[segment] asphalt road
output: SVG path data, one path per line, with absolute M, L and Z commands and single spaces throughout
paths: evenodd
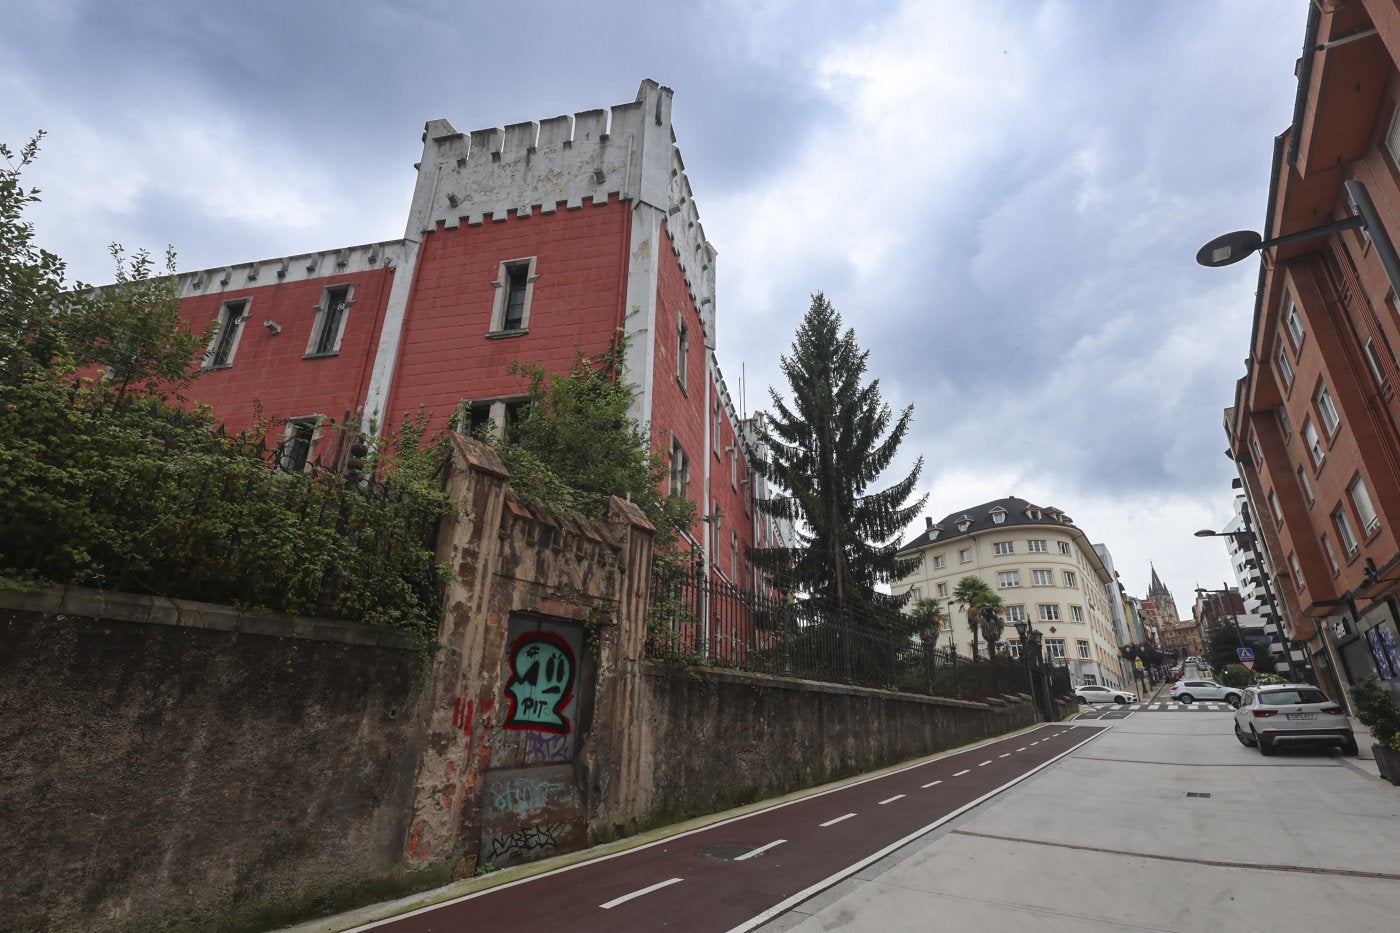
M 1040 770 L 1102 733 L 1103 726 L 1053 724 L 809 797 L 799 799 L 644 846 L 491 889 L 356 929 L 422 933 L 452 933 L 477 929 L 603 931 L 627 930 L 748 931 Z

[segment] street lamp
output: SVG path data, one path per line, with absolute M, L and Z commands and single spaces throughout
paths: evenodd
M 1018 635 L 1023 663 L 1030 667 L 1030 656 L 1028 648 L 1028 637 L 1031 629 L 1030 624 L 1026 619 L 1017 619 L 1013 621 L 1013 626 Z
M 1364 228 L 1368 233 L 1394 292 L 1400 295 L 1400 261 L 1365 186 L 1357 179 L 1344 182 L 1344 188 L 1357 213 L 1350 218 L 1265 240 L 1256 231 L 1244 230 L 1224 234 L 1209 241 L 1195 254 L 1198 264 L 1209 267 L 1219 267 L 1239 262 L 1257 251 L 1286 243 L 1315 238 L 1350 229 Z

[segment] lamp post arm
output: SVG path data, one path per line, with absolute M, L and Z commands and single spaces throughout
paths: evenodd
M 1355 215 L 1348 218 L 1305 230 L 1283 235 L 1262 241 L 1257 248 L 1261 250 L 1283 244 L 1327 235 L 1333 233 L 1369 225 L 1363 215 Z
M 1400 259 L 1365 186 L 1359 181 L 1353 179 L 1345 182 L 1344 187 L 1351 201 L 1356 205 L 1359 216 L 1366 228 L 1395 294 L 1400 295 Z

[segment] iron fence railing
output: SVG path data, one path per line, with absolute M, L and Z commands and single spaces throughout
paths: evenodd
M 778 595 L 741 590 L 726 582 L 709 579 L 696 569 L 655 580 L 648 622 L 647 652 L 654 659 L 954 698 L 975 699 L 1031 691 L 1028 669 L 1022 662 L 1002 659 L 973 660 L 934 646 L 932 640 L 895 632 L 875 618 L 822 606 L 811 600 L 790 600 Z M 1063 692 L 1069 692 L 1067 675 Z

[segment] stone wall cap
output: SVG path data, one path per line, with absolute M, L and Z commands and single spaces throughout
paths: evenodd
M 163 625 L 388 648 L 396 650 L 417 650 L 421 640 L 407 631 L 341 620 L 298 616 L 267 611 L 243 610 L 234 607 L 165 597 L 73 586 L 24 591 L 0 589 L 0 610 L 23 611 L 60 616 Z

